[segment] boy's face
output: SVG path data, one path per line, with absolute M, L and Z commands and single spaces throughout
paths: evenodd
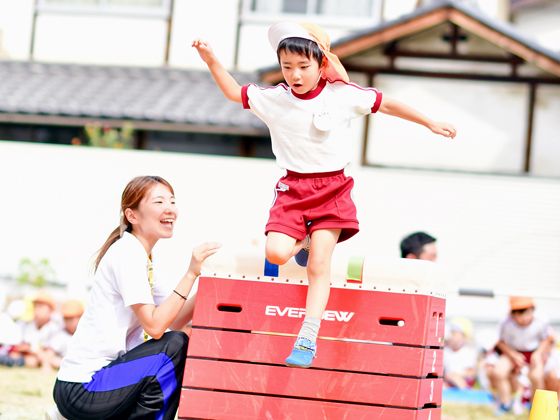
M 50 305 L 42 302 L 34 302 L 34 319 L 37 325 L 41 327 L 48 322 L 53 311 Z
M 512 316 L 514 320 L 519 326 L 524 327 L 525 327 L 532 323 L 533 317 L 534 308 L 528 308 L 522 313 L 512 313 Z
M 65 328 L 69 334 L 73 335 L 75 332 L 79 321 L 81 317 L 80 316 L 77 316 L 73 317 L 66 317 L 64 318 Z
M 303 94 L 315 89 L 318 83 L 321 69 L 318 62 L 313 58 L 307 58 L 306 56 L 284 50 L 280 52 L 279 57 L 283 75 L 287 83 L 293 91 L 299 94 Z

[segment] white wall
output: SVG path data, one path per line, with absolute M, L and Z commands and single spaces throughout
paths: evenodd
M 19 60 L 27 60 L 29 57 L 31 39 L 34 4 L 34 0 L 0 0 L 0 29 L 3 33 L 2 46 L 7 53 L 10 59 Z
M 550 4 L 539 7 L 529 8 L 520 10 L 515 15 L 515 25 L 521 31 L 537 42 L 553 51 L 560 52 L 560 21 L 560 4 L 555 1 Z
M 539 85 L 537 91 L 533 131 L 531 162 L 531 173 L 536 175 L 560 177 L 560 86 L 549 86 Z
M 376 77 L 374 84 L 384 95 L 404 102 L 437 121 L 444 121 L 454 124 L 458 130 L 458 136 L 453 140 L 437 136 L 425 128 L 402 120 L 383 116 L 372 118 L 367 158 L 370 163 L 393 166 L 402 166 L 437 169 L 449 169 L 491 172 L 521 173 L 525 155 L 526 121 L 528 97 L 528 86 L 520 84 L 446 80 L 429 78 L 417 78 L 384 75 Z
M 141 151 L 130 151 L 7 142 L 0 142 L 0 154 L 3 163 L 0 167 L 0 197 L 0 276 L 15 276 L 21 258 L 49 258 L 57 272 L 58 279 L 70 284 L 69 294 L 81 294 L 89 281 L 87 268 L 91 257 L 118 224 L 120 196 L 127 182 L 136 175 L 157 174 L 169 180 L 175 189 L 180 215 L 173 239 L 158 243 L 160 267 L 166 275 L 179 278 L 188 265 L 192 247 L 206 240 L 221 240 L 231 249 L 264 250 L 264 228 L 275 182 L 281 174 L 274 161 Z M 410 232 L 424 230 L 438 238 L 439 263 L 445 268 L 450 292 L 448 313 L 468 315 L 475 319 L 498 319 L 507 309 L 505 298 L 495 300 L 467 298 L 458 299 L 454 291 L 461 287 L 490 288 L 502 293 L 526 293 L 553 297 L 557 300 L 539 299 L 539 305 L 553 317 L 560 318 L 557 307 L 560 294 L 560 181 L 515 177 L 505 177 L 366 168 L 353 165 L 347 170 L 356 180 L 355 194 L 361 231 L 356 237 L 336 247 L 335 258 L 339 260 L 358 253 L 388 259 L 399 258 L 399 241 Z

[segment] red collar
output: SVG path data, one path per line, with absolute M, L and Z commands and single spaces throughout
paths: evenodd
M 320 81 L 315 89 L 310 91 L 303 94 L 299 94 L 297 93 L 292 89 L 291 88 L 291 93 L 297 98 L 303 100 L 309 100 L 314 98 L 318 96 L 326 85 L 326 79 L 321 77 Z

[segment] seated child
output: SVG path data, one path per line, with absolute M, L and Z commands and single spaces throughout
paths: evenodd
M 463 389 L 472 387 L 476 379 L 477 357 L 475 350 L 468 344 L 468 338 L 470 338 L 472 330 L 472 324 L 467 318 L 453 318 L 450 323 L 450 337 L 446 342 L 444 349 L 444 381 L 451 386 Z
M 10 355 L 15 361 L 16 365 L 24 365 L 30 367 L 40 367 L 42 363 L 42 353 L 44 348 L 51 339 L 61 328 L 60 324 L 53 314 L 56 308 L 56 303 L 50 294 L 41 291 L 33 301 L 33 308 L 34 318 L 29 323 L 19 319 L 18 324 L 22 331 L 22 344 L 12 348 Z
M 78 300 L 73 299 L 65 302 L 61 305 L 61 314 L 64 319 L 64 328 L 55 334 L 47 345 L 42 355 L 42 368 L 44 371 L 48 371 L 52 369 L 59 369 L 62 358 L 66 355 L 69 342 L 76 330 L 79 321 L 84 312 L 84 305 Z
M 533 392 L 537 389 L 544 389 L 544 352 L 549 344 L 550 327 L 547 321 L 534 312 L 534 306 L 533 299 L 528 297 L 510 297 L 511 314 L 499 325 L 499 340 L 495 349 L 499 357 L 494 366 L 488 366 L 488 376 L 494 388 L 498 389 L 500 406 L 496 414 L 503 414 L 512 410 L 511 396 L 512 390 L 512 382 L 525 366 L 529 367 L 528 377 L 532 385 Z

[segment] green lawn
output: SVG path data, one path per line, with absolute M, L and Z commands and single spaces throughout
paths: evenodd
M 43 420 L 45 411 L 54 405 L 52 397 L 52 390 L 57 373 L 43 374 L 37 370 L 24 368 L 8 368 L 0 366 L 0 420 Z M 495 419 L 491 407 L 457 403 L 444 403 L 442 418 L 448 420 L 480 420 Z M 528 420 L 528 413 L 524 416 L 518 416 L 508 415 L 499 418 L 503 420 Z

